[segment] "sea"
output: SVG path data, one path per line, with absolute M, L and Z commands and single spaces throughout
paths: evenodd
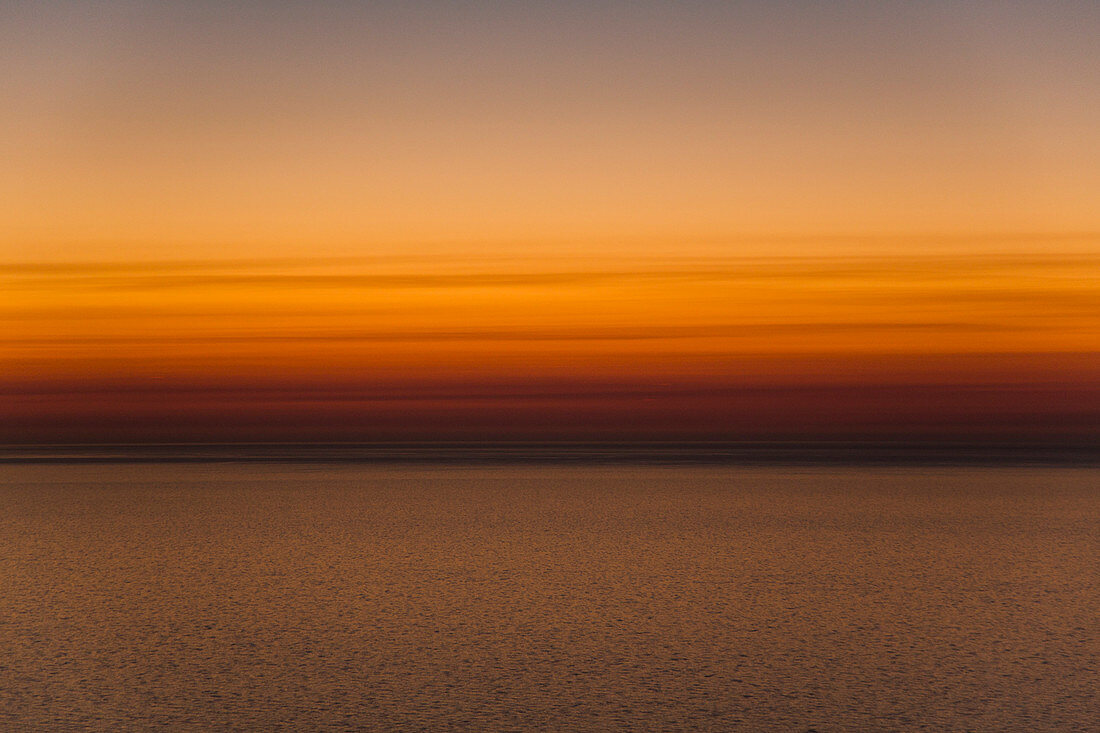
M 1095 467 L 582 464 L 220 461 L 17 462 L 0 465 L 0 731 L 618 731 L 1100 731 L 1100 470 Z

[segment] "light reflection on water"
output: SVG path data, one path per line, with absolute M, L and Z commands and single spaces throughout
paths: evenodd
M 224 464 L 2 465 L 0 476 L 0 726 L 6 730 L 109 729 L 570 729 L 837 730 L 870 729 L 1089 730 L 1100 716 L 1100 472 L 1094 469 L 918 468 L 893 469 L 298 465 Z

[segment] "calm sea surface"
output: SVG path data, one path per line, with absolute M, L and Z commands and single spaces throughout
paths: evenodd
M 1100 730 L 1100 472 L 1095 469 L 888 469 L 290 465 L 224 464 L 0 465 L 0 730 L 615 730 Z

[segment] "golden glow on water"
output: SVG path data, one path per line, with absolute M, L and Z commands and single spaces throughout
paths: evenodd
M 1100 504 L 1095 470 L 847 469 L 434 467 L 248 463 L 0 466 L 0 650 L 0 726 L 10 730 L 105 729 L 600 730 L 654 728 L 665 730 L 1088 730 L 1099 706 L 1096 565 Z

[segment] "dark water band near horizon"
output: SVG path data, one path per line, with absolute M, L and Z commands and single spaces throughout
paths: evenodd
M 21 731 L 132 730 L 566 730 L 863 731 L 920 730 L 1091 731 L 1100 717 L 1100 473 L 1094 467 L 614 465 L 396 464 L 297 460 L 130 462 L 7 463 L 0 471 L 0 729 Z
M 75 463 L 302 462 L 388 464 L 525 465 L 580 465 L 851 466 L 898 465 L 931 466 L 1100 466 L 1100 443 L 1032 440 L 1010 441 L 887 440 L 875 441 L 447 441 L 158 443 L 0 444 L 0 463 Z

